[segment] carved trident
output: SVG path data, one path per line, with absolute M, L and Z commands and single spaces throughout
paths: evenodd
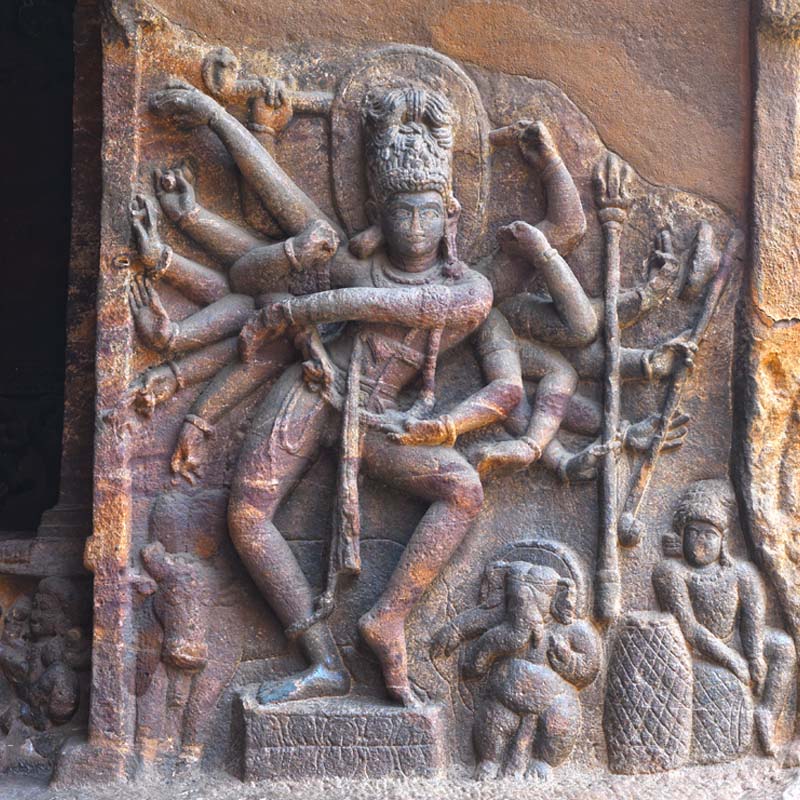
M 630 168 L 615 155 L 610 153 L 596 168 L 594 178 L 597 213 L 604 232 L 606 273 L 605 286 L 604 334 L 606 354 L 604 382 L 604 412 L 602 443 L 605 449 L 601 466 L 601 479 L 599 483 L 599 503 L 601 516 L 595 580 L 595 617 L 602 622 L 612 622 L 617 618 L 620 608 L 620 577 L 617 535 L 618 519 L 618 432 L 620 413 L 620 330 L 618 316 L 618 303 L 620 284 L 620 244 L 622 228 L 627 218 L 632 201 L 629 191 Z

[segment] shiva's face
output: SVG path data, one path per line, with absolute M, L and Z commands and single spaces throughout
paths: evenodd
M 402 259 L 419 259 L 428 256 L 435 256 L 445 232 L 446 216 L 443 200 L 440 194 L 434 191 L 411 193 L 397 193 L 388 198 L 381 209 L 381 224 L 388 251 Z
M 707 521 L 699 520 L 690 520 L 683 529 L 683 549 L 685 558 L 690 565 L 700 567 L 707 566 L 719 561 L 722 549 L 723 534 L 717 527 Z

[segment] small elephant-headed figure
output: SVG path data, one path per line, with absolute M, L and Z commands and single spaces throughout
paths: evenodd
M 477 779 L 504 777 L 546 779 L 552 769 L 569 758 L 580 731 L 581 709 L 578 691 L 593 682 L 601 667 L 602 647 L 598 634 L 581 612 L 582 577 L 574 569 L 575 557 L 558 544 L 541 542 L 526 545 L 525 555 L 532 560 L 497 560 L 485 568 L 479 606 L 460 614 L 437 634 L 433 644 L 434 650 L 449 655 L 463 642 L 469 642 L 462 653 L 461 670 L 464 680 L 484 680 L 474 719 L 473 738 L 478 760 Z

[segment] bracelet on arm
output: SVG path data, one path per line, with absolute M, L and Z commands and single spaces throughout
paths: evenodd
M 533 461 L 535 462 L 540 460 L 542 456 L 542 449 L 540 445 L 532 438 L 528 436 L 521 436 L 520 441 L 524 442 L 531 450 L 533 453 Z
M 555 156 L 554 158 L 550 159 L 540 173 L 540 180 L 544 181 L 551 176 L 551 174 L 559 168 L 563 163 L 561 156 Z
M 294 246 L 294 237 L 285 239 L 283 245 L 284 251 L 291 266 L 294 271 L 302 271 L 303 268 L 296 255 L 296 252 Z
M 210 438 L 214 435 L 215 429 L 213 425 L 197 415 L 191 414 L 187 414 L 184 421 L 191 424 L 203 432 L 205 438 Z
M 151 268 L 150 272 L 160 275 L 163 275 L 168 270 L 172 263 L 174 251 L 169 245 L 163 245 L 159 258 L 155 265 Z
M 176 385 L 178 390 L 182 390 L 185 386 L 185 381 L 183 377 L 180 372 L 178 364 L 172 360 L 168 360 L 166 363 L 167 367 L 171 370 L 174 376 L 176 381 Z
M 444 415 L 440 418 L 444 424 L 447 438 L 443 443 L 445 446 L 452 447 L 454 446 L 458 437 L 458 434 L 455 422 L 450 415 Z
M 643 374 L 647 381 L 653 381 L 653 367 L 651 361 L 651 351 L 646 350 L 642 352 L 640 361 Z
M 200 214 L 200 209 L 196 204 L 194 207 L 187 211 L 180 213 L 175 221 L 176 227 L 182 228 L 187 223 L 192 223 L 196 222 Z

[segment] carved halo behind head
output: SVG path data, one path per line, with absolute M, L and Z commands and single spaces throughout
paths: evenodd
M 547 539 L 530 539 L 514 543 L 500 553 L 499 557 L 506 562 L 522 561 L 553 569 L 559 576 L 572 584 L 575 595 L 574 603 L 576 616 L 581 619 L 587 616 L 589 599 L 584 569 L 578 558 L 570 548 L 558 542 Z
M 468 257 L 485 228 L 489 183 L 489 157 L 488 120 L 476 85 L 456 63 L 432 50 L 408 45 L 393 45 L 367 54 L 342 80 L 337 88 L 331 111 L 331 159 L 334 199 L 340 219 L 348 234 L 352 236 L 367 229 L 370 223 L 366 213 L 366 204 L 373 186 L 377 188 L 376 200 L 382 190 L 409 180 L 415 186 L 426 182 L 436 191 L 447 191 L 446 202 L 457 197 L 462 208 L 457 235 L 459 252 Z M 384 170 L 379 177 L 367 168 L 367 162 L 378 154 L 368 142 L 379 127 L 393 157 L 404 151 L 410 158 L 403 159 L 402 170 Z M 415 153 L 427 167 L 414 178 L 410 159 Z M 353 164 L 363 165 L 363 169 L 353 170 Z M 404 191 L 423 191 L 416 187 Z

